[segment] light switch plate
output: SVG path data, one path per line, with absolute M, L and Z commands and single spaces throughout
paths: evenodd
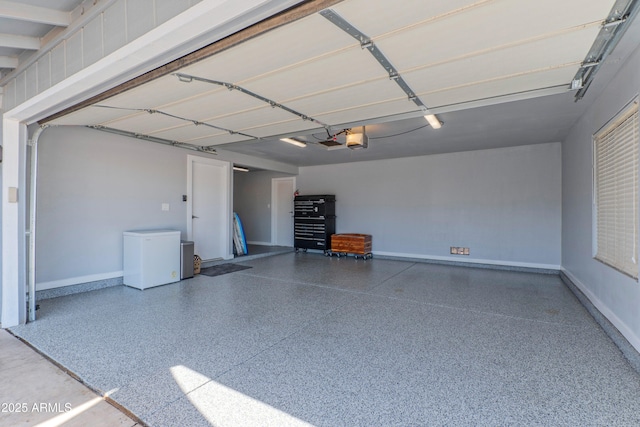
M 169 209 L 170 207 L 168 203 L 162 203 L 161 207 L 162 211 L 168 211 L 171 209 Z
M 8 190 L 8 202 L 11 203 L 17 203 L 18 201 L 18 188 L 14 187 L 9 187 Z

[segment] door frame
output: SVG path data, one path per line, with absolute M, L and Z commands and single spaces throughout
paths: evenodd
M 222 227 L 222 234 L 223 238 L 227 243 L 226 247 L 226 252 L 223 256 L 224 260 L 233 259 L 232 244 L 231 240 L 233 223 L 232 222 L 232 193 L 231 188 L 232 178 L 231 174 L 232 172 L 231 163 L 201 156 L 187 155 L 187 204 L 186 209 L 187 239 L 193 241 L 193 163 L 200 163 L 223 168 L 223 181 L 222 186 L 224 205 L 224 219 L 225 223 Z
M 276 186 L 277 182 L 282 181 L 291 181 L 293 190 L 294 192 L 296 188 L 296 176 L 289 176 L 291 177 L 272 178 L 271 197 L 271 246 L 277 246 L 277 233 L 278 215 L 279 213 L 277 203 L 276 190 Z M 291 196 L 293 197 L 293 192 L 292 192 Z M 292 241 L 292 246 L 294 243 Z

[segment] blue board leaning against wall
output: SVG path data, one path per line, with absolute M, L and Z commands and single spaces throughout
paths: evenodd
M 238 255 L 245 255 L 248 253 L 245 233 L 240 218 L 236 212 L 234 212 L 234 234 L 233 238 L 234 244 L 234 252 Z

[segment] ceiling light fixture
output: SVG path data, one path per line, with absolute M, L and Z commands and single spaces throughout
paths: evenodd
M 428 114 L 423 117 L 429 122 L 429 123 L 433 129 L 440 129 L 442 125 L 442 122 L 433 114 Z
M 299 147 L 306 147 L 306 143 L 292 138 L 281 138 L 280 140 Z
M 233 166 L 233 170 L 236 171 L 245 172 L 249 172 L 249 169 L 244 167 L 237 166 Z

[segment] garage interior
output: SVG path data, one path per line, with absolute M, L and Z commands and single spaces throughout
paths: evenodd
M 0 54 L 3 124 L 2 199 L 2 324 L 148 425 L 270 424 L 312 425 L 359 424 L 527 424 L 633 425 L 638 423 L 640 296 L 637 280 L 594 259 L 593 136 L 639 95 L 640 35 L 636 1 L 566 2 L 487 0 L 376 2 L 360 0 L 214 2 L 208 1 L 68 1 L 57 6 L 67 22 L 42 24 L 39 47 L 24 47 L 32 38 L 7 24 L 23 44 Z M 208 265 L 234 261 L 252 268 L 228 275 L 196 278 L 142 291 L 123 286 L 122 232 L 137 229 L 173 229 L 194 242 Z M 374 260 L 324 257 L 322 251 L 293 252 L 291 212 L 278 194 L 336 194 L 337 232 L 372 234 Z M 257 259 L 233 257 L 232 212 L 242 217 L 248 242 L 259 247 L 290 247 L 285 253 Z M 47 1 L 32 0 L 0 17 L 8 22 L 54 8 Z M 198 222 L 203 202 L 216 208 L 205 228 Z M 216 181 L 203 183 L 196 170 L 213 171 Z M 452 247 L 467 247 L 468 255 L 452 254 Z

